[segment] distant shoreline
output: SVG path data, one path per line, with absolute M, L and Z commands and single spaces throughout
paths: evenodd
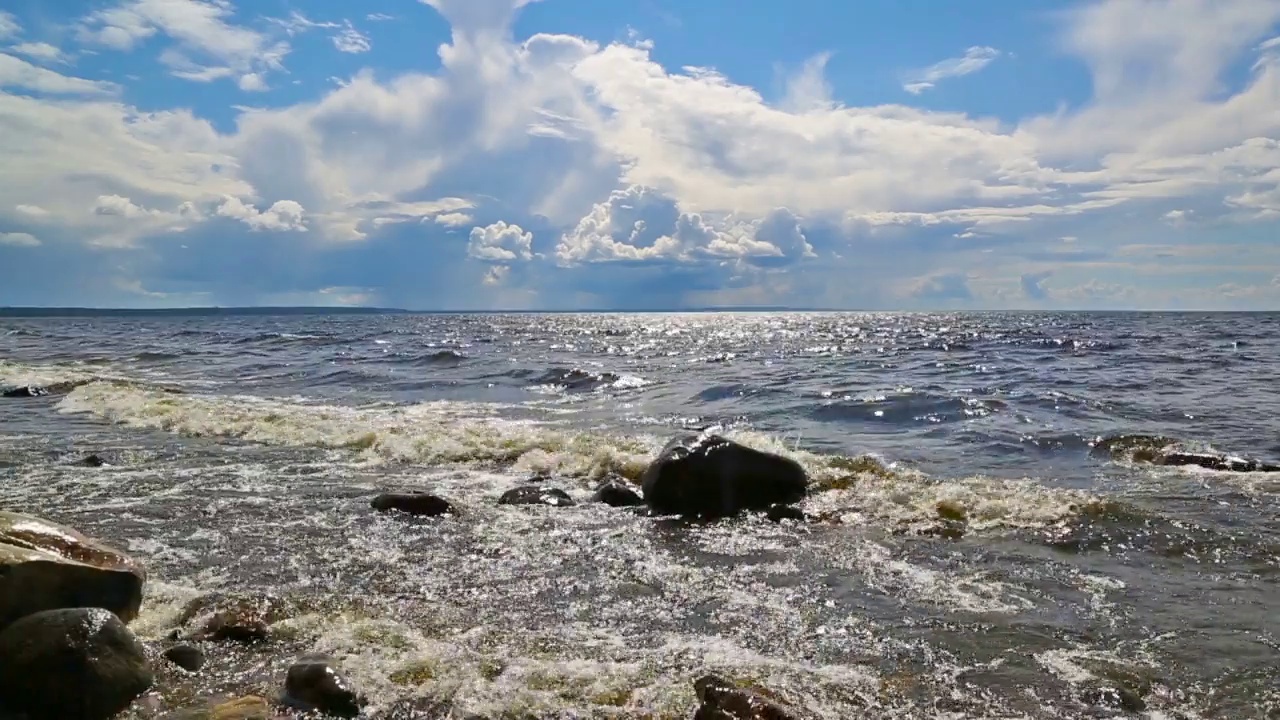
M 1049 314 L 1275 314 L 1276 310 L 1210 310 L 1188 309 L 1137 310 L 1023 309 L 993 310 L 881 310 L 771 306 L 731 306 L 719 307 L 627 309 L 523 310 L 504 309 L 488 310 L 413 310 L 397 308 L 334 306 L 276 306 L 200 307 L 175 308 L 16 307 L 0 307 L 0 318 L 170 317 L 267 316 L 346 315 L 521 315 L 610 314 L 759 313 L 888 313 L 911 314 L 953 313 L 974 315 L 1006 313 Z

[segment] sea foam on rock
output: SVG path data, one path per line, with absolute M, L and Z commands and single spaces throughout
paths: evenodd
M 642 475 L 644 501 L 655 514 L 715 518 L 731 516 L 745 510 L 765 511 L 776 505 L 789 505 L 804 499 L 809 480 L 804 468 L 794 460 L 748 447 L 714 434 L 680 436 L 670 441 Z
M 116 614 L 102 608 L 70 608 L 44 611 L 25 616 L 0 633 L 0 707 L 17 713 L 28 720 L 107 720 L 117 715 L 151 687 L 154 680 L 143 647 Z
M 45 610 L 91 607 L 102 608 L 113 613 L 126 624 L 136 618 L 140 608 L 146 576 L 145 570 L 138 562 L 121 552 L 74 530 L 29 515 L 0 511 L 0 629 L 27 615 Z

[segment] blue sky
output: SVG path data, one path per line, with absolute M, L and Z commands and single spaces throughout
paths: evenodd
M 786 305 L 867 309 L 1138 308 L 1280 309 L 1280 0 L 991 0 L 737 1 L 615 0 L 91 0 L 8 0 L 0 18 L 0 304 L 154 307 L 191 305 L 368 304 L 426 309 L 613 309 L 735 305 Z

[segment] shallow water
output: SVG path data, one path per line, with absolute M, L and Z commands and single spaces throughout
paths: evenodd
M 50 397 L 0 400 L 0 505 L 62 521 L 114 543 L 148 563 L 152 579 L 137 631 L 161 648 L 185 600 L 204 592 L 266 590 L 302 604 L 265 649 L 218 649 L 200 679 L 167 677 L 138 717 L 202 696 L 277 689 L 285 666 L 300 651 L 331 652 L 377 710 L 414 697 L 448 701 L 456 716 L 674 718 L 693 714 L 692 678 L 711 671 L 763 686 L 821 718 L 1072 718 L 1127 714 L 1101 690 L 1120 685 L 1141 694 L 1150 718 L 1274 718 L 1280 706 L 1280 475 L 1155 466 L 1094 446 L 1105 437 L 1278 460 L 1280 316 L 1262 314 L 913 314 L 795 313 L 0 319 L 0 385 L 54 385 Z M 715 425 L 746 443 L 799 458 L 820 488 L 803 505 L 825 522 L 775 524 L 753 517 L 699 526 L 649 518 L 587 502 L 595 480 L 612 471 L 634 478 L 671 434 Z M 412 521 L 371 511 L 373 494 L 399 488 L 430 488 L 464 508 L 458 518 Z M 497 506 L 498 495 L 539 471 L 582 502 L 572 509 Z M 964 515 L 964 533 L 939 533 L 942 515 Z M 112 463 L 98 469 L 75 464 L 92 452 Z

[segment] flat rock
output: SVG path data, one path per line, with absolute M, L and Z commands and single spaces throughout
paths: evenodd
M 383 493 L 374 498 L 371 502 L 371 507 L 381 512 L 397 511 L 412 515 L 431 517 L 447 514 L 456 514 L 456 510 L 447 500 L 431 494 L 415 492 L 411 493 Z
M 114 612 L 99 608 L 71 608 L 44 611 L 25 616 L 0 633 L 0 706 L 15 710 L 29 720 L 107 720 L 121 712 L 151 687 L 154 680 L 142 645 Z
M 512 489 L 504 493 L 498 501 L 498 505 L 545 505 L 559 507 L 574 506 L 575 502 L 565 491 L 552 487 L 526 485 Z
M 82 607 L 98 607 L 114 612 L 125 624 L 137 617 L 147 574 L 141 564 L 120 551 L 69 528 L 36 517 L 0 510 L 0 629 L 26 615 L 45 610 Z

